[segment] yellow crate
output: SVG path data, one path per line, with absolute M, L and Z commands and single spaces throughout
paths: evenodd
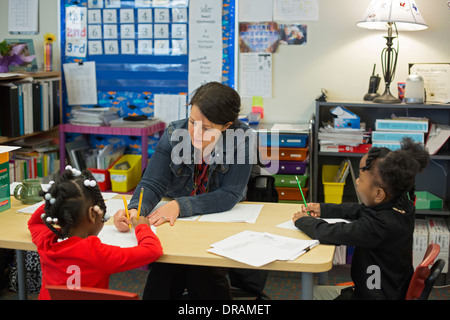
M 324 191 L 325 203 L 335 203 L 337 204 L 342 203 L 342 199 L 345 182 L 341 183 L 337 182 L 333 182 L 333 179 L 337 172 L 340 166 L 338 165 L 322 165 L 322 182 L 324 186 Z
M 123 155 L 115 164 L 120 164 L 124 162 L 128 162 L 130 168 L 126 170 L 120 170 L 114 169 L 114 166 L 108 170 L 110 172 L 111 186 L 113 192 L 127 192 L 132 189 L 136 187 L 139 182 L 141 178 L 142 172 L 142 159 L 141 155 Z

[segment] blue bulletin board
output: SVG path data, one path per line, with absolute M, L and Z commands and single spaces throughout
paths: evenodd
M 82 63 L 86 61 L 95 61 L 98 98 L 98 105 L 102 107 L 116 107 L 120 116 L 138 115 L 142 114 L 153 117 L 154 94 L 171 94 L 188 95 L 189 19 L 189 0 L 61 0 L 61 63 Z M 235 0 L 223 0 L 222 31 L 223 51 L 222 82 L 235 88 Z M 67 124 L 72 106 L 67 104 L 67 97 L 63 73 L 63 122 Z M 87 28 L 76 34 L 70 27 L 71 19 L 85 19 Z M 73 8 L 83 8 L 81 14 Z

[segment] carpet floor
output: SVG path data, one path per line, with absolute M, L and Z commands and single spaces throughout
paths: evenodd
M 292 272 L 270 272 L 265 287 L 265 293 L 273 300 L 295 300 L 300 299 L 301 285 L 301 279 L 300 274 Z M 110 288 L 112 289 L 138 293 L 141 297 L 146 282 L 148 271 L 139 269 L 114 274 L 110 280 Z M 328 273 L 328 285 L 335 285 L 339 283 L 351 281 L 350 276 L 350 269 L 348 265 L 336 266 Z M 428 300 L 450 300 L 450 285 L 438 286 L 433 289 Z M 0 293 L 0 300 L 14 300 L 18 299 L 18 295 L 14 292 L 5 291 Z M 33 300 L 37 299 L 37 294 L 28 294 L 28 299 Z

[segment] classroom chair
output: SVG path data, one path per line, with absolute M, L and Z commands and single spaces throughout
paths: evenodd
M 411 280 L 406 296 L 406 300 L 427 300 L 433 286 L 441 272 L 446 262 L 442 258 L 434 262 L 440 251 L 440 246 L 437 244 L 430 244 L 428 247 L 426 252 L 422 261 L 416 269 Z
M 50 296 L 52 300 L 139 300 L 138 294 L 115 290 L 98 288 L 92 288 L 86 287 L 79 289 L 70 289 L 63 285 L 47 285 L 46 288 L 49 292 Z

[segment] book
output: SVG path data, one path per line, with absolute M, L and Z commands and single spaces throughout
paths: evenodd
M 428 151 L 430 155 L 435 155 L 439 150 L 446 142 L 449 139 L 450 135 L 450 126 L 445 125 L 441 124 L 432 123 L 427 138 L 425 145 L 425 147 Z
M 354 188 L 355 188 L 356 193 L 358 201 L 358 203 L 362 204 L 362 201 L 357 191 L 357 186 L 356 181 L 357 177 L 354 172 L 351 160 L 348 157 L 347 160 L 349 165 L 349 169 L 351 176 Z
M 340 182 L 340 183 L 344 182 L 347 177 L 349 170 L 349 164 L 347 160 L 343 160 L 341 163 L 339 168 L 334 177 L 333 182 Z
M 424 141 L 424 133 L 420 132 L 404 131 L 373 131 L 372 134 L 372 143 L 377 142 L 383 141 L 384 142 L 390 141 L 391 142 L 395 141 L 397 142 L 401 141 L 404 137 L 409 137 L 414 141 L 423 143 Z
M 33 111 L 33 125 L 34 131 L 42 131 L 41 114 L 41 98 L 40 85 L 38 82 L 34 81 L 32 83 Z
M 0 118 L 0 123 L 1 135 L 11 137 L 17 137 L 21 135 L 20 132 L 19 100 L 18 86 L 13 83 L 0 83 L 0 97 L 2 101 L 1 108 L 0 108 L 2 116 Z
M 424 132 L 424 133 L 428 132 L 428 119 L 418 118 L 396 118 L 394 119 L 376 119 L 375 124 L 375 130 L 386 131 L 403 131 Z
M 361 144 L 356 146 L 342 145 L 322 145 L 321 143 L 320 148 L 320 152 L 326 152 L 347 153 L 367 153 L 372 146 L 371 144 Z

